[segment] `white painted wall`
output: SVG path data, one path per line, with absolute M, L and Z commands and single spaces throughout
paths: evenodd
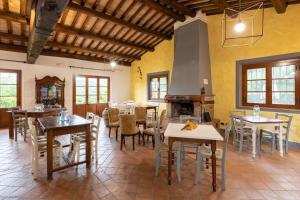
M 121 102 L 129 99 L 130 95 L 130 67 L 122 66 L 118 66 L 116 72 L 106 71 L 101 71 L 81 69 L 72 69 L 67 66 L 85 67 L 99 69 L 111 69 L 110 65 L 99 63 L 66 58 L 40 56 L 35 64 L 30 64 L 0 60 L 0 68 L 7 69 L 17 69 L 22 70 L 22 108 L 26 109 L 33 108 L 35 101 L 35 77 L 40 79 L 47 75 L 52 76 L 56 76 L 61 79 L 65 79 L 65 106 L 71 113 L 72 109 L 72 83 L 74 75 L 87 75 L 108 76 L 110 77 L 111 91 L 111 102 Z M 0 59 L 24 61 L 26 60 L 26 54 L 6 51 L 0 51 Z

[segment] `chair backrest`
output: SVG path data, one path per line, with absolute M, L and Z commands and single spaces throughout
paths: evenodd
M 225 128 L 224 141 L 223 147 L 222 158 L 222 165 L 224 165 L 226 159 L 227 151 L 229 137 L 230 131 L 230 126 L 227 124 Z
M 119 120 L 120 124 L 120 128 L 121 134 L 128 134 L 135 133 L 136 131 L 137 126 L 136 125 L 136 116 L 134 115 L 120 115 L 120 122 Z
M 238 138 L 240 138 L 236 135 L 243 134 L 245 125 L 244 121 L 242 117 L 243 116 L 237 115 L 232 115 L 230 116 L 232 123 L 232 130 L 233 134 L 234 134 L 238 137 L 233 137 L 237 139 Z
M 135 107 L 135 112 L 136 120 L 146 120 L 147 118 L 147 111 L 146 107 Z
M 118 122 L 119 120 L 119 109 L 115 108 L 109 108 L 108 111 L 108 119 L 109 123 L 111 123 Z
M 14 127 L 18 127 L 25 126 L 23 127 L 28 128 L 28 122 L 27 111 L 25 110 L 12 110 L 12 115 L 13 119 Z
M 286 134 L 288 135 L 291 125 L 291 124 L 293 117 L 293 116 L 285 114 L 279 113 L 275 113 L 275 118 L 277 119 L 281 118 L 281 119 L 283 118 L 288 121 L 285 127 L 284 125 L 283 128 L 287 129 L 286 130 Z
M 162 111 L 159 118 L 159 124 L 160 128 L 164 128 L 166 126 L 167 116 L 167 112 L 165 108 L 163 111 L 162 109 Z
M 98 139 L 100 129 L 100 125 L 101 121 L 102 118 L 96 115 L 95 115 L 93 119 L 94 120 L 92 125 L 91 126 L 91 132 L 96 138 L 97 141 Z
M 28 123 L 29 125 L 30 132 L 32 145 L 34 149 L 37 149 L 38 145 L 37 129 L 38 128 L 34 125 L 32 124 L 36 121 L 32 118 L 31 118 Z
M 200 117 L 196 117 L 188 115 L 180 115 L 180 123 L 184 123 L 188 121 L 190 121 L 200 124 L 201 122 L 201 118 Z
M 155 148 L 155 152 L 158 153 L 160 149 L 161 138 L 160 131 L 160 120 L 159 118 L 155 121 L 154 119 L 152 123 L 153 124 L 154 134 Z
M 92 123 L 94 123 L 94 119 L 96 115 L 95 114 L 91 112 L 87 112 L 86 115 L 86 119 L 88 120 L 92 120 Z

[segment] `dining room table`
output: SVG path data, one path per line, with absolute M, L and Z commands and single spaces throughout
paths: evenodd
M 65 118 L 67 119 L 62 120 L 61 117 L 55 116 L 50 116 L 39 118 L 37 119 L 39 127 L 46 133 L 47 137 L 47 175 L 48 179 L 52 179 L 52 174 L 54 172 L 85 163 L 87 168 L 90 168 L 91 158 L 91 135 L 90 126 L 92 122 L 86 119 L 76 115 L 70 115 Z M 74 134 L 77 133 L 86 133 L 86 151 L 85 156 L 86 156 L 84 161 L 75 162 L 71 161 L 65 156 L 64 159 L 67 165 L 56 167 L 58 168 L 53 168 L 53 150 L 52 152 L 53 142 L 55 137 L 70 134 Z M 71 145 L 66 145 L 63 147 L 68 147 Z
M 261 116 L 256 116 L 250 115 L 252 116 L 243 116 L 242 118 L 244 122 L 247 126 L 251 127 L 252 131 L 252 157 L 255 158 L 257 153 L 257 151 L 256 147 L 260 145 L 258 145 L 256 143 L 257 138 L 255 137 L 260 134 L 260 129 L 264 127 L 278 127 L 279 132 L 278 137 L 279 135 L 279 153 L 282 158 L 283 156 L 283 136 L 282 138 L 283 132 L 283 125 L 289 122 L 286 120 L 274 118 L 265 117 Z
M 172 179 L 172 175 L 171 171 L 172 167 L 172 147 L 174 142 L 181 142 L 197 144 L 201 144 L 210 145 L 212 153 L 212 158 L 211 156 L 212 164 L 212 186 L 214 193 L 216 190 L 216 154 L 217 141 L 223 141 L 223 138 L 213 125 L 201 125 L 203 124 L 198 125 L 196 129 L 190 130 L 182 130 L 185 125 L 184 123 L 168 123 L 167 127 L 165 131 L 164 136 L 168 138 L 168 149 L 169 147 L 168 156 L 168 184 L 171 185 Z
M 27 117 L 33 118 L 35 119 L 48 116 L 53 116 L 57 115 L 62 111 L 67 109 L 65 108 L 51 108 L 37 109 L 31 108 L 26 110 L 27 112 Z M 9 118 L 8 122 L 9 126 L 9 139 L 14 139 L 14 128 L 13 121 L 12 110 L 10 110 L 6 112 L 10 113 L 9 114 Z

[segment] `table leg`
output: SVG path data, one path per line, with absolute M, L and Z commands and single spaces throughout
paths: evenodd
M 90 168 L 91 162 L 91 138 L 90 125 L 87 125 L 86 128 L 86 167 L 89 168 Z
M 279 148 L 280 156 L 283 157 L 283 148 L 282 133 L 282 124 L 279 124 Z
M 47 133 L 47 175 L 48 179 L 52 179 L 53 165 L 53 131 L 51 130 L 50 129 Z
M 14 139 L 14 133 L 13 122 L 12 113 L 9 113 L 9 123 L 8 121 L 9 125 L 9 139 Z
M 255 124 L 252 128 L 252 146 L 253 144 L 252 151 L 252 155 L 254 159 L 256 156 L 256 134 L 257 128 Z
M 157 118 L 157 108 L 155 106 L 154 110 L 155 112 L 155 116 L 154 117 L 156 121 Z
M 215 193 L 216 189 L 216 154 L 215 156 L 216 148 L 216 141 L 212 141 L 211 144 L 212 157 L 211 155 L 212 163 L 212 180 L 213 178 L 212 183 L 213 190 Z
M 171 175 L 172 161 L 172 150 L 173 140 L 170 136 L 168 139 L 168 145 L 169 149 L 168 154 L 168 184 L 171 185 L 171 181 L 172 177 Z

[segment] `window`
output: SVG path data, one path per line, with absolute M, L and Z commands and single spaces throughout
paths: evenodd
M 299 73 L 300 60 L 286 60 L 288 61 L 273 62 L 254 64 L 247 65 L 243 65 L 242 73 L 243 85 L 242 91 L 243 95 L 242 103 L 244 107 L 245 106 L 261 105 L 262 107 L 277 108 L 287 108 L 300 109 L 300 98 L 299 94 L 300 86 L 299 88 L 300 78 Z
M 0 108 L 9 108 L 19 106 L 21 106 L 21 71 L 13 70 L 1 70 L 0 68 Z
M 165 95 L 167 94 L 168 88 L 168 73 L 166 72 L 160 72 L 162 73 L 157 73 L 148 75 L 148 86 L 149 90 L 148 94 L 149 100 L 164 100 Z
M 78 104 L 88 104 L 107 103 L 109 100 L 109 81 L 110 81 L 109 77 L 88 76 L 76 76 L 75 79 L 75 103 Z

